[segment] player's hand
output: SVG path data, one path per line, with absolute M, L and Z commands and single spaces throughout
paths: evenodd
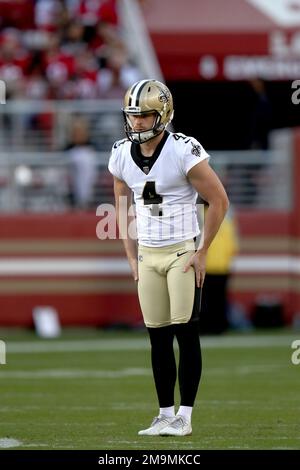
M 128 260 L 130 261 L 129 262 L 131 269 L 133 277 L 136 282 L 138 281 L 138 260 L 136 258 L 132 258 Z
M 185 266 L 183 271 L 186 272 L 190 269 L 191 266 L 193 266 L 195 271 L 196 279 L 196 283 L 197 287 L 203 287 L 205 277 L 206 267 L 206 255 L 207 255 L 206 251 L 198 250 L 191 257 Z

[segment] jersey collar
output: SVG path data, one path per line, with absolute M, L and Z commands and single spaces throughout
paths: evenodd
M 141 149 L 140 144 L 134 143 L 131 144 L 131 156 L 137 166 L 146 174 L 150 172 L 154 164 L 158 158 L 161 152 L 164 145 L 170 134 L 168 131 L 164 131 L 164 135 L 163 137 L 157 146 L 152 156 L 150 157 L 146 157 L 141 153 Z

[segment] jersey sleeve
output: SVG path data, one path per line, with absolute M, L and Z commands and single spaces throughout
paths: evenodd
M 123 179 L 121 170 L 120 165 L 120 153 L 118 143 L 117 141 L 113 146 L 112 148 L 110 157 L 108 165 L 108 169 L 111 174 L 121 180 Z
M 184 174 L 186 175 L 192 167 L 204 160 L 210 158 L 210 156 L 198 141 L 194 138 L 190 138 L 184 145 L 184 149 L 182 161 L 182 165 Z

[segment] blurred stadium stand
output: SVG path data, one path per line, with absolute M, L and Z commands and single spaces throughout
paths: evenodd
M 100 151 L 109 152 L 112 144 L 116 139 L 123 135 L 123 118 L 120 112 L 120 100 L 102 100 L 38 101 L 24 100 L 8 101 L 0 114 L 0 148 L 2 152 L 8 152 L 29 151 L 39 153 L 40 158 L 47 159 L 49 152 L 62 149 L 68 141 L 71 124 L 76 116 L 81 116 L 87 119 L 92 140 Z
M 0 152 L 0 211 L 12 213 L 20 211 L 45 212 L 58 212 L 71 209 L 70 203 L 68 199 L 71 162 L 69 156 L 61 152 L 48 152 L 47 157 L 41 156 L 39 152 L 19 151 L 9 154 L 5 152 Z M 225 151 L 223 152 L 212 152 L 212 164 L 226 186 L 231 202 L 237 209 L 254 208 L 258 210 L 289 210 L 292 204 L 290 155 L 274 151 L 268 151 L 263 153 L 259 151 Z M 113 203 L 113 195 L 112 180 L 107 170 L 107 163 L 110 154 L 106 151 L 97 152 L 97 182 L 95 186 L 91 203 L 91 208 L 96 208 L 99 203 Z
M 112 143 L 123 136 L 123 120 L 120 110 L 124 90 L 135 80 L 144 77 L 165 79 L 173 92 L 175 101 L 175 129 L 197 137 L 212 154 L 211 163 L 222 179 L 236 213 L 241 239 L 241 251 L 234 264 L 230 292 L 232 303 L 240 306 L 250 318 L 258 300 L 263 295 L 283 305 L 285 322 L 290 323 L 300 309 L 300 224 L 300 183 L 299 110 L 291 102 L 291 79 L 300 78 L 298 32 L 300 17 L 294 9 L 292 16 L 285 1 L 271 11 L 264 10 L 260 0 L 227 0 L 225 10 L 223 0 L 163 0 L 94 0 L 0 0 L 0 77 L 7 85 L 7 102 L 0 110 L 0 325 L 32 325 L 32 309 L 37 305 L 52 305 L 58 310 L 63 325 L 74 324 L 106 325 L 116 323 L 135 325 L 141 322 L 136 293 L 120 240 L 99 241 L 96 237 L 96 207 L 102 203 L 113 203 L 112 179 L 106 168 Z M 79 115 L 87 121 L 97 160 L 97 176 L 89 207 L 85 210 L 75 206 L 70 199 L 71 159 L 66 151 L 72 123 Z M 254 118 L 264 111 L 265 99 L 269 101 L 272 117 L 266 129 L 269 144 L 261 146 L 254 134 Z M 257 87 L 257 78 L 263 86 L 262 93 Z M 259 125 L 264 126 L 264 115 Z

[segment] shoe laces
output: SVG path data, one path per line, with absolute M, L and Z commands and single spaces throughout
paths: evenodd
M 155 425 L 160 422 L 165 421 L 167 422 L 168 418 L 167 416 L 161 415 L 159 416 L 158 416 L 154 418 L 152 423 L 151 426 L 151 427 Z
M 180 429 L 181 428 L 187 424 L 183 417 L 179 416 L 177 416 L 171 424 L 172 427 L 176 429 Z

